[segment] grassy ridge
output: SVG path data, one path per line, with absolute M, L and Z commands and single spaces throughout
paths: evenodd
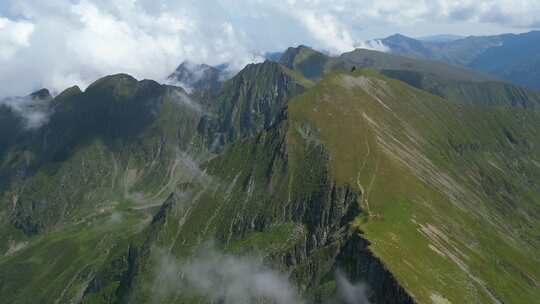
M 453 303 L 498 299 L 502 301 L 531 302 L 538 296 L 536 287 L 540 276 L 537 259 L 528 258 L 536 251 L 538 231 L 538 165 L 537 136 L 538 112 L 453 105 L 425 92 L 416 90 L 400 82 L 386 78 L 376 72 L 364 71 L 356 74 L 332 74 L 313 89 L 291 102 L 289 110 L 291 120 L 299 124 L 308 124 L 320 132 L 322 142 L 329 151 L 334 178 L 341 183 L 357 185 L 364 195 L 362 206 L 371 215 L 367 218 L 358 218 L 357 224 L 372 243 L 370 248 L 387 264 L 403 286 L 420 302 L 429 303 L 434 298 L 445 297 Z M 516 166 L 508 155 L 513 155 L 521 164 Z M 505 186 L 511 193 L 504 193 Z
M 319 81 L 329 72 L 341 70 L 350 70 L 353 66 L 357 68 L 371 68 L 380 70 L 384 75 L 403 81 L 414 87 L 427 91 L 456 103 L 497 106 L 528 107 L 537 107 L 540 103 L 540 95 L 535 91 L 500 81 L 495 77 L 480 73 L 463 67 L 455 66 L 435 61 L 418 59 L 363 49 L 358 49 L 337 57 L 331 57 L 303 46 L 296 48 L 290 48 L 283 56 L 281 60 L 282 64 L 315 81 Z

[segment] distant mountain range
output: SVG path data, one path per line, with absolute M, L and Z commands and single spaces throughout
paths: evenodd
M 391 53 L 411 57 L 441 61 L 452 64 L 461 65 L 496 76 L 502 79 L 531 88 L 540 89 L 540 30 L 521 34 L 507 34 L 491 36 L 472 36 L 463 38 L 453 37 L 449 39 L 432 39 L 416 39 L 398 34 L 381 39 L 382 44 L 388 48 Z
M 442 34 L 440 35 L 436 35 L 417 37 L 416 39 L 421 41 L 436 42 L 449 42 L 465 38 L 465 36 L 454 35 L 448 34 Z

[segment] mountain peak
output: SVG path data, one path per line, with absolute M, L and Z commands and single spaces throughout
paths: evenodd
M 175 84 L 182 86 L 188 92 L 193 90 L 200 91 L 205 91 L 209 90 L 216 93 L 218 91 L 225 76 L 224 71 L 224 67 L 219 68 L 203 63 L 199 64 L 189 61 L 183 61 L 177 68 L 168 78 L 169 81 Z
M 279 63 L 269 60 L 265 60 L 265 61 L 258 63 L 250 63 L 239 72 L 238 75 L 240 75 L 249 71 L 254 70 L 262 69 L 267 68 L 279 68 Z
M 66 89 L 59 94 L 57 95 L 55 99 L 60 99 L 62 98 L 80 94 L 82 93 L 82 91 L 79 86 L 75 85 Z
M 321 52 L 306 46 L 302 45 L 295 48 L 288 48 L 279 61 L 280 64 L 290 69 L 298 72 L 308 79 L 317 81 L 321 79 L 326 72 L 344 67 L 344 63 L 340 59 L 329 56 Z
M 299 57 L 306 58 L 314 55 L 323 56 L 327 56 L 322 53 L 310 47 L 304 45 L 300 45 L 296 47 L 290 47 L 284 52 L 279 61 L 279 63 L 288 68 L 293 69 L 295 64 L 299 59 Z
M 128 74 L 122 73 L 117 73 L 119 74 L 114 74 L 105 76 L 97 80 L 88 87 L 89 88 L 97 86 L 110 85 L 116 84 L 119 83 L 133 83 L 137 82 L 137 79 L 136 79 L 132 76 Z
M 415 40 L 415 39 L 404 35 L 399 33 L 398 33 L 391 35 L 384 39 L 385 40 Z
M 30 94 L 29 97 L 30 97 L 35 100 L 51 100 L 52 98 L 52 97 L 48 89 L 44 88 L 41 89 Z
M 115 95 L 120 96 L 126 96 L 133 93 L 135 88 L 138 84 L 138 80 L 131 76 L 123 73 L 118 73 L 120 74 L 115 74 L 106 76 L 99 79 L 93 83 L 87 88 L 85 92 L 106 91 L 110 90 L 114 91 Z

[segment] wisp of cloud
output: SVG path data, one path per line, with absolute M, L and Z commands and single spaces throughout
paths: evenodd
M 14 97 L 10 98 L 0 99 L 0 104 L 8 107 L 12 109 L 16 114 L 21 116 L 24 122 L 25 129 L 36 129 L 47 123 L 51 112 L 49 106 L 49 100 L 43 100 L 38 98 L 34 98 L 30 96 L 26 96 L 24 97 Z
M 158 302 L 169 297 L 185 296 L 198 297 L 202 296 L 212 301 L 227 304 L 255 303 L 260 302 L 282 304 L 297 304 L 303 302 L 286 276 L 266 266 L 259 260 L 253 257 L 241 257 L 222 253 L 212 248 L 212 246 L 206 247 L 184 263 L 180 263 L 168 253 L 160 249 L 156 250 L 155 259 L 157 263 L 155 285 L 155 301 Z
M 289 279 L 287 275 L 271 268 L 263 263 L 260 258 L 253 256 L 241 256 L 224 253 L 218 250 L 211 243 L 204 245 L 194 253 L 192 257 L 184 261 L 177 260 L 168 250 L 156 248 L 153 255 L 154 263 L 153 303 L 157 303 L 181 297 L 202 297 L 214 303 L 233 304 L 264 303 L 285 304 L 296 304 L 309 303 L 306 299 L 302 298 L 296 287 Z M 327 304 L 370 304 L 368 285 L 362 282 L 351 282 L 343 271 L 338 270 L 335 274 L 337 294 L 328 300 Z

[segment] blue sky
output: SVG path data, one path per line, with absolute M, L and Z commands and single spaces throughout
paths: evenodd
M 381 49 L 375 44 L 368 44 L 367 40 L 383 37 L 399 32 L 413 37 L 437 34 L 484 35 L 511 32 L 523 32 L 540 27 L 540 0 L 395 0 L 377 1 L 343 0 L 324 1 L 320 0 L 182 0 L 0 0 L 0 80 L 3 85 L 0 89 L 0 96 L 25 94 L 36 88 L 45 87 L 58 91 L 74 84 L 84 87 L 97 78 L 111 73 L 126 72 L 138 78 L 162 79 L 184 60 L 214 64 L 229 63 L 233 69 L 239 69 L 247 63 L 261 60 L 260 54 L 302 44 L 338 54 L 359 47 Z

